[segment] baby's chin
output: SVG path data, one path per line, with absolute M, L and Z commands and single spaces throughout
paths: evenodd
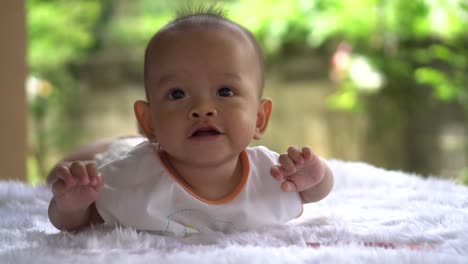
M 242 150 L 233 150 L 235 149 L 222 150 L 222 148 L 216 147 L 210 148 L 207 147 L 203 148 L 198 148 L 195 150 L 190 151 L 186 151 L 180 155 L 172 155 L 168 154 L 170 160 L 176 163 L 181 163 L 192 166 L 196 167 L 205 168 L 215 168 L 224 164 L 225 163 L 229 163 L 239 159 Z

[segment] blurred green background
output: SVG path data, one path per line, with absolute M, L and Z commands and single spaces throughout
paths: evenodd
M 451 177 L 468 184 L 468 49 L 468 3 L 463 0 L 255 0 L 215 1 L 225 9 L 228 17 L 251 30 L 263 46 L 267 62 L 267 80 L 265 94 L 274 100 L 273 116 L 266 137 L 253 144 L 262 144 L 283 153 L 289 145 L 310 145 L 318 154 L 328 158 L 367 162 L 383 168 L 411 172 L 424 176 Z M 56 161 L 78 146 L 103 137 L 119 136 L 137 133 L 133 112 L 133 100 L 143 98 L 143 56 L 145 45 L 153 33 L 170 20 L 177 8 L 203 1 L 105 0 L 66 1 L 62 0 L 27 0 L 29 78 L 26 86 L 30 111 L 28 179 L 31 183 L 43 182 L 47 172 Z

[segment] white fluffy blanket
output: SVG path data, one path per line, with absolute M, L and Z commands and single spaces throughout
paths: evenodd
M 164 237 L 157 234 L 136 231 L 129 228 L 110 228 L 98 227 L 75 234 L 61 233 L 48 222 L 47 213 L 50 191 L 44 186 L 33 187 L 17 182 L 0 182 L 0 263 L 173 263 L 367 263 L 468 263 L 468 188 L 445 180 L 430 179 L 426 180 L 408 174 L 380 169 L 361 163 L 329 161 L 336 176 L 336 183 L 332 194 L 320 202 L 306 206 L 303 215 L 298 219 L 283 226 L 268 227 L 258 230 L 229 234 L 222 233 L 195 235 L 185 238 Z

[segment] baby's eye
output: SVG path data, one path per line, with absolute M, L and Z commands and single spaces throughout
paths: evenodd
M 231 88 L 227 87 L 223 86 L 225 87 L 221 87 L 217 92 L 217 95 L 224 97 L 229 97 L 234 95 L 234 91 Z
M 174 100 L 183 99 L 181 98 L 185 97 L 185 92 L 180 89 L 174 89 L 169 92 L 169 98 L 172 100 Z

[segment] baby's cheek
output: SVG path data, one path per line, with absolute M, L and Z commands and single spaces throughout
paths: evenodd
M 231 124 L 232 129 L 236 131 L 239 136 L 243 136 L 247 138 L 249 141 L 253 138 L 256 128 L 256 120 L 255 120 L 248 116 L 241 116 L 241 117 L 237 119 L 237 121 L 233 120 Z

